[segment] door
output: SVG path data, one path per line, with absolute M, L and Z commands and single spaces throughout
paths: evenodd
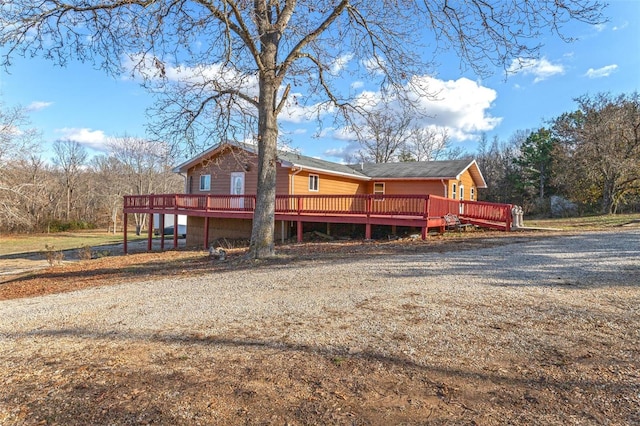
M 232 172 L 231 175 L 231 196 L 232 194 L 231 203 L 231 207 L 236 208 L 243 209 L 244 207 L 245 180 L 245 172 Z M 240 196 L 238 197 L 232 197 L 234 196 Z

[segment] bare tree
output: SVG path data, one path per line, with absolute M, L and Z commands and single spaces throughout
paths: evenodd
M 426 161 L 449 160 L 458 159 L 464 155 L 461 148 L 452 147 L 450 138 L 446 129 L 436 129 L 429 127 L 420 127 L 416 126 L 411 130 L 409 138 L 406 145 L 407 152 L 414 161 Z
M 17 229 L 30 229 L 38 222 L 42 206 L 38 201 L 39 190 L 43 187 L 44 182 L 41 178 L 42 165 L 41 160 L 37 157 L 39 133 L 31 127 L 25 110 L 19 107 L 10 108 L 0 104 L 0 228 L 16 230 Z
M 172 1 L 136 0 L 14 0 L 8 5 L 0 7 L 0 44 L 4 49 L 4 64 L 9 65 L 14 54 L 41 54 L 63 64 L 73 57 L 83 60 L 93 60 L 112 73 L 122 72 L 121 58 L 125 57 L 149 84 L 159 83 L 165 86 L 181 77 L 166 93 L 171 94 L 158 108 L 160 128 L 175 130 L 167 135 L 174 140 L 211 143 L 213 137 L 228 137 L 232 117 L 257 117 L 256 141 L 258 145 L 258 186 L 250 249 L 251 258 L 273 255 L 276 172 L 277 120 L 286 104 L 294 101 L 301 106 L 322 105 L 327 101 L 346 113 L 357 104 L 349 91 L 340 91 L 339 79 L 347 75 L 377 81 L 387 93 L 411 83 L 411 76 L 425 73 L 434 52 L 426 50 L 419 35 L 427 32 L 436 36 L 436 50 L 455 50 L 462 61 L 482 73 L 496 65 L 507 69 L 513 58 L 537 55 L 539 47 L 536 41 L 542 30 L 559 33 L 561 25 L 573 19 L 594 23 L 601 20 L 601 5 L 598 0 L 500 0 L 434 1 L 304 0 L 176 0 Z
M 110 155 L 100 155 L 92 159 L 90 164 L 94 178 L 100 182 L 97 191 L 104 207 L 108 213 L 111 225 L 109 227 L 115 235 L 118 223 L 118 218 L 123 207 L 123 196 L 128 194 L 130 190 L 130 186 L 124 164 L 116 158 Z
M 121 137 L 112 138 L 108 143 L 109 155 L 118 162 L 119 172 L 124 179 L 116 181 L 115 191 L 123 195 L 127 194 L 139 195 L 160 192 L 176 192 L 180 190 L 183 184 L 180 178 L 171 173 L 171 168 L 169 152 L 167 144 L 125 135 Z M 146 214 L 134 214 L 137 234 L 146 226 Z M 117 165 L 112 163 L 111 168 Z M 119 184 L 125 184 L 124 188 Z M 103 162 L 102 166 L 107 166 Z M 114 181 L 112 176 L 110 181 Z
M 368 112 L 363 115 L 362 126 L 354 123 L 350 126 L 356 136 L 361 148 L 357 154 L 360 160 L 365 162 L 384 163 L 392 162 L 397 160 L 399 154 L 403 152 L 410 135 L 409 129 L 412 122 L 411 117 L 405 114 L 398 114 L 389 109 L 386 108 Z
M 65 214 L 65 219 L 69 222 L 73 198 L 73 194 L 79 182 L 80 177 L 87 158 L 87 153 L 83 146 L 76 141 L 66 140 L 59 140 L 54 142 L 53 149 L 55 156 L 53 160 L 55 165 L 60 169 L 62 185 L 64 189 L 66 203 Z

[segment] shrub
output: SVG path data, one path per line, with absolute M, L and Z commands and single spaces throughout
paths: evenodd
M 44 255 L 50 266 L 59 265 L 61 264 L 64 258 L 64 254 L 61 250 L 47 244 L 46 243 L 45 248 Z
M 91 247 L 87 245 L 82 245 L 78 250 L 78 255 L 81 260 L 89 260 L 93 258 L 93 252 Z

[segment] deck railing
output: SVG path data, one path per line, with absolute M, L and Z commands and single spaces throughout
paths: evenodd
M 389 195 L 358 194 L 354 195 L 276 195 L 275 214 L 293 215 L 376 216 L 421 217 L 425 219 L 442 217 L 449 213 L 459 215 L 461 219 L 467 219 L 473 221 L 484 221 L 488 223 L 503 224 L 508 230 L 511 223 L 511 205 L 451 199 L 432 195 Z M 256 195 L 162 194 L 160 195 L 133 195 L 124 197 L 124 213 L 142 212 L 155 213 L 205 212 L 215 216 L 215 212 L 225 212 L 252 213 L 255 209 Z
M 275 213 L 292 214 L 355 215 L 388 215 L 411 216 L 428 216 L 429 201 L 439 197 L 424 195 L 382 195 L 361 194 L 357 195 L 276 195 Z M 256 195 L 214 195 L 206 194 L 202 195 L 186 194 L 164 194 L 160 195 L 133 195 L 124 197 L 124 212 L 142 211 L 153 213 L 161 213 L 167 210 L 188 210 L 202 212 L 227 211 L 254 212 L 256 200 Z M 457 210 L 459 203 L 445 203 L 444 206 L 451 206 Z

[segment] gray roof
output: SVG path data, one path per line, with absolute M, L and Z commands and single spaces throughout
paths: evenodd
M 446 178 L 455 178 L 472 164 L 472 160 L 466 159 L 464 160 L 434 161 L 420 162 L 377 163 L 367 163 L 354 165 L 350 165 L 351 168 L 355 169 L 372 178 L 386 179 L 427 178 L 431 179 Z
M 282 151 L 278 151 L 278 159 L 295 165 L 342 174 L 351 175 L 355 177 L 367 178 L 368 176 L 360 171 L 348 165 L 336 163 L 298 154 L 294 152 Z
M 475 162 L 469 159 L 461 160 L 414 162 L 384 163 L 369 163 L 349 165 L 336 163 L 303 155 L 290 151 L 278 150 L 277 156 L 278 160 L 289 166 L 296 166 L 322 172 L 332 173 L 364 180 L 377 179 L 455 179 Z M 199 161 L 203 157 L 211 154 L 225 145 L 232 145 L 253 153 L 257 153 L 257 146 L 240 142 L 227 141 L 218 144 L 175 168 L 174 172 L 184 172 Z M 487 187 L 479 171 L 473 172 L 474 176 L 480 183 L 479 187 Z

